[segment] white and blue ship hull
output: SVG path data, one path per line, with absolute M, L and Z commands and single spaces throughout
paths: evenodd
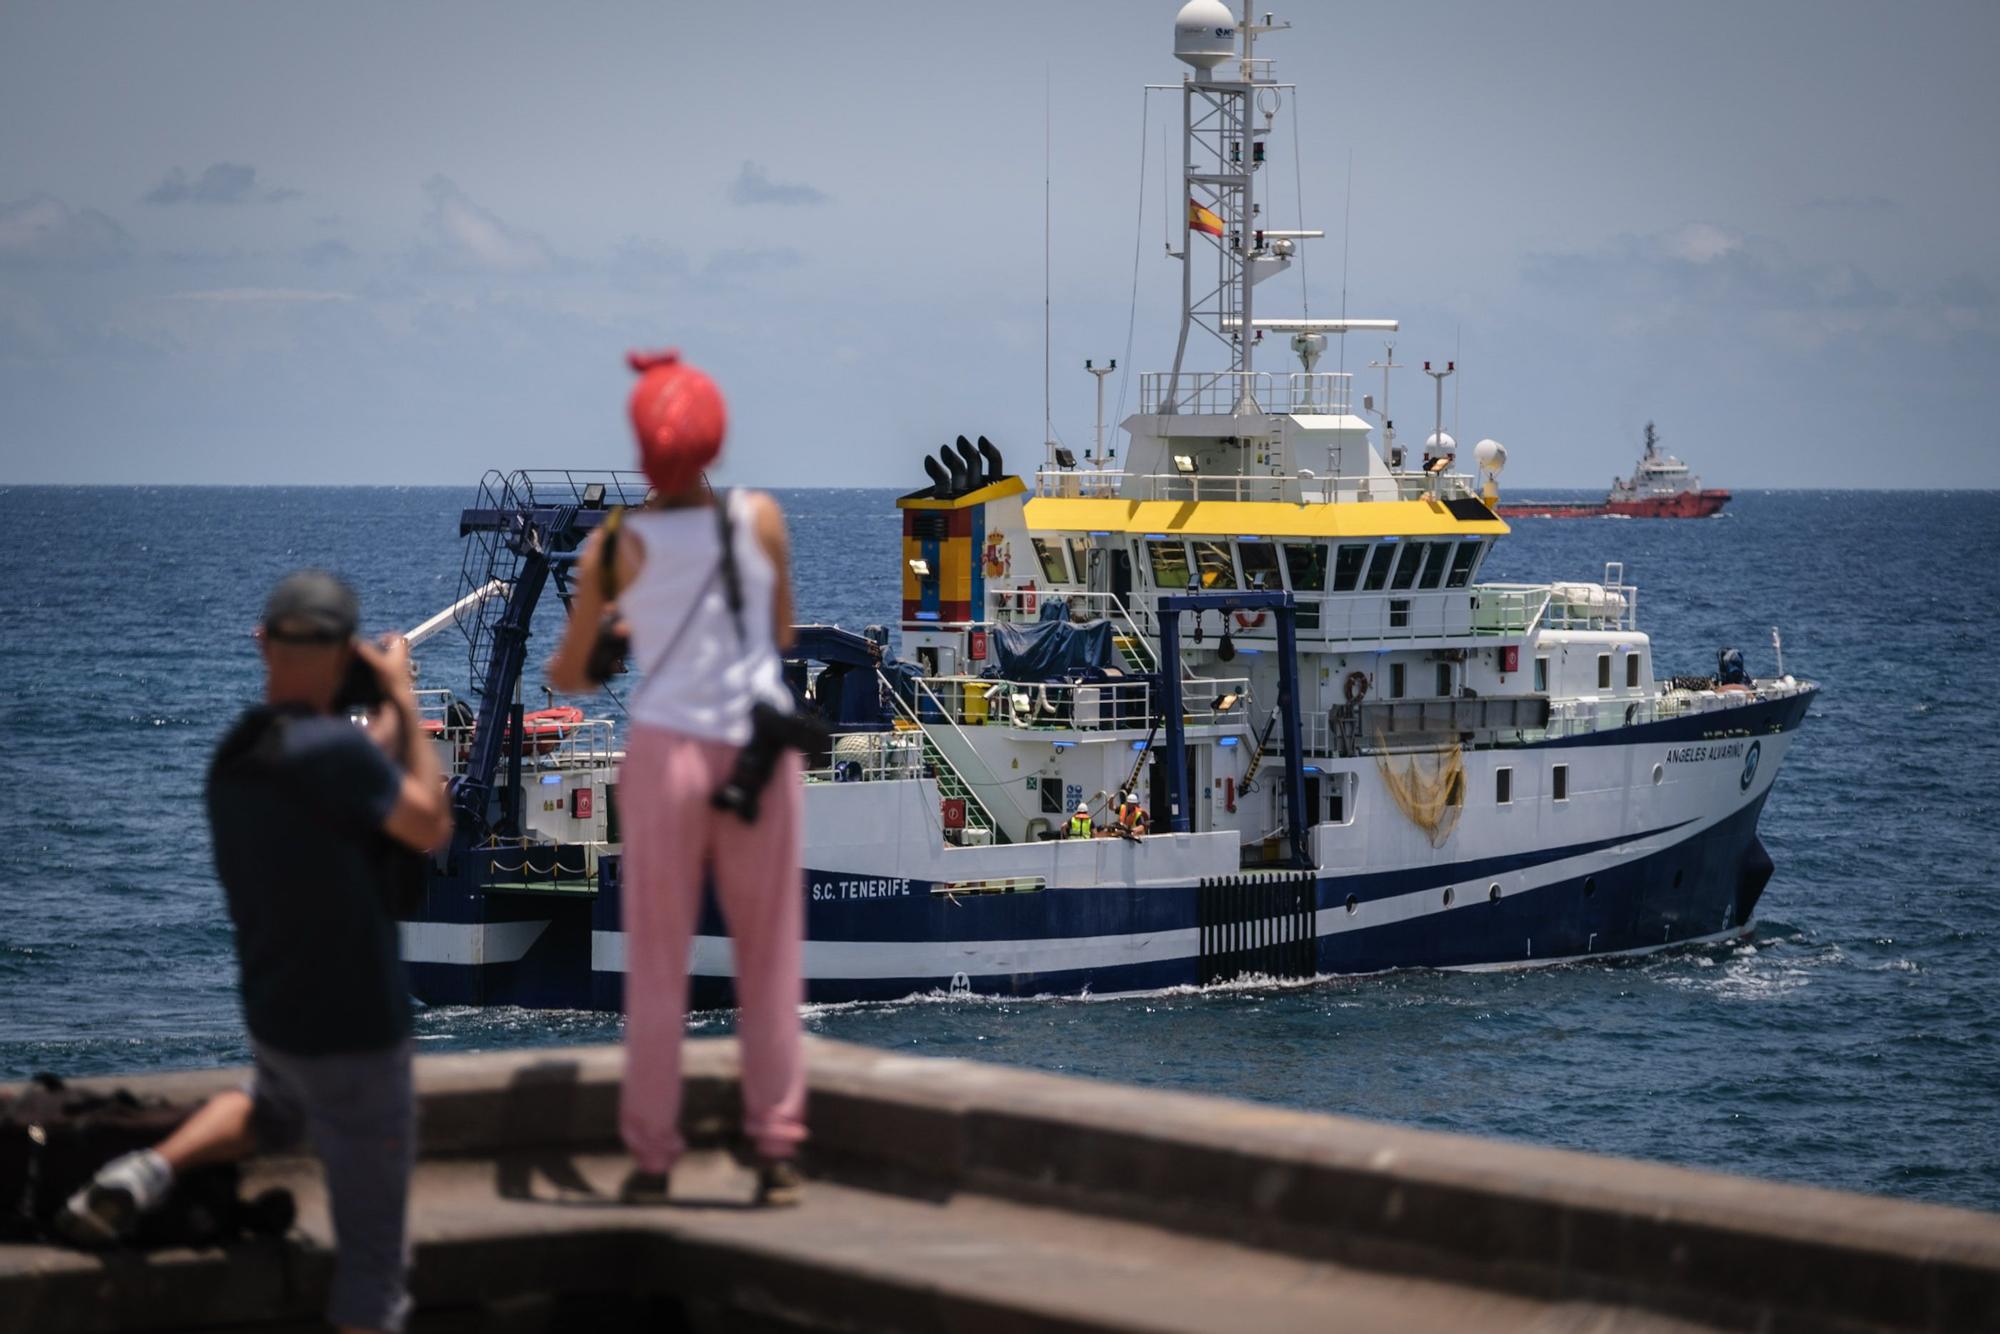
M 937 800 L 929 780 L 808 787 L 805 962 L 809 1001 L 881 1000 L 939 991 L 1022 997 L 1128 993 L 1262 976 L 1281 978 L 1366 974 L 1401 968 L 1519 967 L 1650 951 L 1744 932 L 1773 867 L 1757 835 L 1758 818 L 1812 694 L 1807 689 L 1739 707 L 1524 746 L 1468 752 L 1466 806 L 1454 834 L 1436 849 L 1379 792 L 1365 789 L 1350 822 L 1313 830 L 1313 870 L 1237 871 L 1235 836 L 1209 833 L 949 849 L 906 828 Z M 421 916 L 404 927 L 413 991 L 426 1002 L 615 1010 L 622 1005 L 625 950 L 618 857 L 601 856 L 593 892 L 496 892 L 477 883 L 485 868 L 462 864 L 436 878 Z M 731 954 L 713 905 L 705 909 L 692 953 L 692 1004 L 700 1008 L 730 1005 Z M 1568 766 L 1568 796 L 1558 801 L 1539 780 L 1555 765 Z M 1491 769 L 1513 768 L 1511 802 L 1492 801 Z M 1350 762 L 1371 777 L 1373 760 Z

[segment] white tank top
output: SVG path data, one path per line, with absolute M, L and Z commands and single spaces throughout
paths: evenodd
M 618 599 L 632 641 L 631 666 L 646 674 L 627 699 L 631 719 L 693 736 L 740 745 L 749 740 L 751 708 L 758 699 L 782 704 L 786 694 L 772 629 L 775 570 L 751 528 L 745 491 L 727 492 L 733 524 L 735 555 L 742 595 L 742 636 L 739 640 L 718 569 L 720 546 L 717 518 L 711 507 L 627 512 L 622 522 L 644 545 L 640 573 Z M 677 634 L 670 656 L 660 659 Z

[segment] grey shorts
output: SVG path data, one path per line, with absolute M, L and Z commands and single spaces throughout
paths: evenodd
M 309 1143 L 323 1166 L 338 1252 L 327 1314 L 333 1324 L 399 1332 L 409 1312 L 407 1200 L 416 1143 L 410 1042 L 383 1050 L 307 1057 L 281 1052 L 253 1041 L 252 1130 L 261 1151 L 287 1151 Z

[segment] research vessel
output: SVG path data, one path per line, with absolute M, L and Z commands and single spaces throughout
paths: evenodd
M 821 1002 L 938 992 L 1012 996 L 1110 994 L 1244 978 L 1303 979 L 1414 967 L 1514 968 L 1630 954 L 1743 934 L 1772 870 L 1757 823 L 1816 688 L 1783 672 L 1753 677 L 1727 652 L 1713 675 L 1660 677 L 1634 583 L 1616 563 L 1594 578 L 1529 584 L 1480 578 L 1508 524 L 1494 512 L 1503 448 L 1481 441 L 1470 476 L 1439 428 L 1423 458 L 1405 459 L 1387 418 L 1355 411 L 1348 375 L 1316 369 L 1328 335 L 1395 333 L 1397 322 L 1270 313 L 1260 288 L 1321 233 L 1266 227 L 1265 147 L 1290 93 L 1255 44 L 1278 25 L 1195 0 L 1175 20 L 1185 216 L 1178 220 L 1181 326 L 1171 366 L 1141 375 L 1121 454 L 1049 446 L 1034 468 L 1016 472 L 984 435 L 912 457 L 912 489 L 898 500 L 900 605 L 892 627 L 802 626 L 784 672 L 797 704 L 824 717 L 832 737 L 805 773 L 806 994 Z M 531 708 L 520 687 L 538 602 L 567 595 L 578 549 L 615 506 L 644 500 L 633 474 L 491 474 L 462 516 L 464 596 L 420 632 L 458 625 L 470 646 L 470 690 L 424 692 L 428 726 L 451 774 L 458 829 L 402 939 L 415 991 L 426 1002 L 614 1009 L 622 1003 L 621 824 L 646 816 L 620 807 L 616 717 Z M 732 955 L 712 907 L 692 946 L 693 1004 L 728 1004 Z M 1130 797 L 1149 808 L 1146 830 L 1113 828 Z M 1296 367 L 1260 365 L 1285 340 Z
M 1646 518 L 1703 518 L 1719 513 L 1732 496 L 1726 489 L 1706 488 L 1683 460 L 1660 450 L 1656 427 L 1649 420 L 1644 427 L 1643 451 L 1630 477 L 1616 478 L 1603 501 L 1513 501 L 1496 505 L 1496 512 L 1503 517 L 1594 517 L 1610 515 Z

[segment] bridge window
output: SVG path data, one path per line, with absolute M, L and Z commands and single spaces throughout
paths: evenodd
M 1495 800 L 1497 805 L 1510 805 L 1512 798 L 1512 767 L 1498 767 L 1495 772 Z
M 1610 688 L 1612 683 L 1611 668 L 1611 658 L 1608 653 L 1598 655 L 1597 664 L 1597 685 L 1600 690 L 1606 690 Z
M 1453 544 L 1449 542 L 1434 542 L 1427 545 L 1427 555 L 1419 585 L 1422 589 L 1429 590 L 1438 588 L 1442 583 Z
M 1334 592 L 1350 592 L 1357 588 L 1369 549 L 1366 544 L 1343 544 L 1335 550 Z
M 1283 587 L 1278 572 L 1277 552 L 1273 543 L 1259 541 L 1239 541 L 1237 550 L 1246 588 L 1276 591 Z
M 1089 575 L 1089 543 L 1085 538 L 1069 537 L 1067 543 L 1075 579 L 1078 584 L 1087 582 Z
M 1640 684 L 1641 656 L 1636 652 L 1628 654 L 1626 661 L 1626 684 L 1628 688 L 1637 688 Z
M 1195 540 L 1193 544 L 1196 567 L 1201 587 L 1205 590 L 1224 590 L 1237 588 L 1235 569 L 1227 541 Z
M 1326 565 L 1326 551 L 1323 544 L 1300 542 L 1284 544 L 1285 562 L 1292 590 L 1296 592 L 1322 592 L 1325 587 Z
M 1283 544 L 1285 566 L 1292 592 L 1317 595 L 1325 590 L 1327 554 L 1325 543 L 1296 542 Z M 1295 614 L 1296 627 L 1301 630 L 1316 630 L 1320 624 L 1320 605 L 1317 596 L 1300 601 Z
M 1549 686 L 1549 659 L 1545 656 L 1538 656 L 1534 661 L 1534 680 L 1533 689 L 1537 692 L 1547 693 Z
M 1400 549 L 1391 586 L 1396 591 L 1408 590 L 1414 585 L 1424 554 L 1426 544 L 1414 542 L 1399 543 Z
M 1453 557 L 1446 587 L 1457 588 L 1468 586 L 1477 563 L 1483 543 L 1479 541 L 1463 541 L 1458 543 Z
M 1567 801 L 1569 797 L 1569 766 L 1565 764 L 1553 765 L 1552 778 L 1552 797 L 1554 801 L 1561 802 Z
M 1188 588 L 1190 567 L 1185 543 L 1174 540 L 1151 540 L 1146 543 L 1148 558 L 1154 583 L 1157 588 L 1172 592 L 1182 592 Z
M 1385 542 L 1377 545 L 1374 558 L 1368 569 L 1363 586 L 1365 591 L 1379 591 L 1387 586 L 1390 571 L 1398 549 L 1397 544 L 1393 542 Z
M 1033 537 L 1032 544 L 1040 564 L 1044 578 L 1052 584 L 1062 584 L 1070 582 L 1063 551 L 1057 542 Z

